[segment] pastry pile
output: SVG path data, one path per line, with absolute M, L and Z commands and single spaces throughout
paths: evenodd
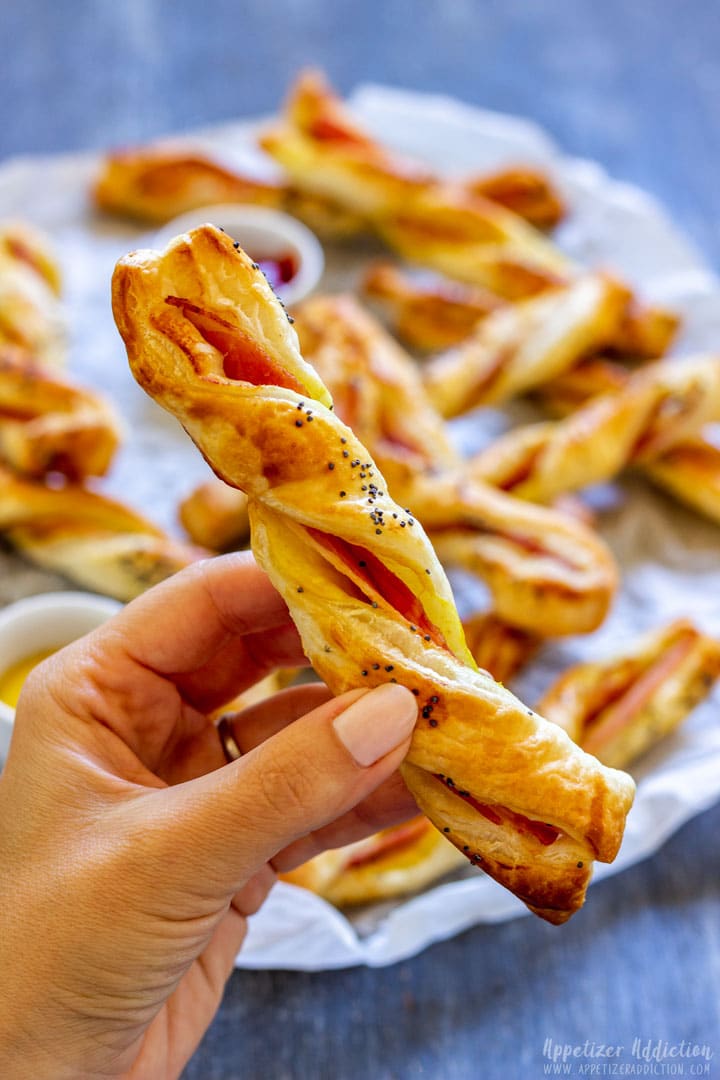
M 672 310 L 647 303 L 611 272 L 589 271 L 568 260 L 547 234 L 565 215 L 564 199 L 541 171 L 521 166 L 486 175 L 449 179 L 385 147 L 359 125 L 320 74 L 301 74 L 279 119 L 260 133 L 259 144 L 280 168 L 275 180 L 255 178 L 189 140 L 132 148 L 106 157 L 91 196 L 103 211 L 155 223 L 208 203 L 243 202 L 285 209 L 334 244 L 370 233 L 403 261 L 378 261 L 365 272 L 360 296 L 314 296 L 292 311 L 294 328 L 258 268 L 222 232 L 206 226 L 178 239 L 164 252 L 137 252 L 120 261 L 113 285 L 114 313 L 138 382 L 181 421 L 217 475 L 184 499 L 179 518 L 197 547 L 175 541 L 128 507 L 103 495 L 95 480 L 107 474 L 122 434 L 119 420 L 104 399 L 57 372 L 66 348 L 57 267 L 44 239 L 19 223 L 0 227 L 0 532 L 28 557 L 92 589 L 127 599 L 209 550 L 223 550 L 249 542 L 288 603 L 315 669 L 334 692 L 398 680 L 417 693 L 420 718 L 403 774 L 424 815 L 345 850 L 325 853 L 288 877 L 339 904 L 360 903 L 421 888 L 469 860 L 507 887 L 545 920 L 562 923 L 582 904 L 594 859 L 610 861 L 617 852 L 634 788 L 624 769 L 680 724 L 720 675 L 720 645 L 684 620 L 653 631 L 615 657 L 577 666 L 562 676 L 531 710 L 503 687 L 552 637 L 592 632 L 605 620 L 620 574 L 581 497 L 584 488 L 631 468 L 714 521 L 720 521 L 720 453 L 707 429 L 720 413 L 720 356 L 665 359 L 680 321 Z M 469 459 L 458 453 L 448 420 L 521 398 L 544 410 L 549 419 L 513 429 Z M 491 605 L 460 622 L 443 568 L 459 568 L 481 581 Z
M 62 574 L 83 587 L 127 601 L 202 555 L 197 549 L 172 539 L 139 513 L 93 488 L 90 482 L 107 474 L 122 439 L 122 424 L 111 404 L 95 391 L 79 385 L 61 371 L 65 361 L 66 343 L 65 322 L 60 303 L 61 278 L 57 262 L 46 238 L 22 222 L 0 223 L 0 534 L 20 552 L 39 565 Z

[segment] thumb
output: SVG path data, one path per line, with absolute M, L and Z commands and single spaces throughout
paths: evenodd
M 268 860 L 292 842 L 335 820 L 365 798 L 396 770 L 406 754 L 417 717 L 417 703 L 410 691 L 398 684 L 386 684 L 371 690 L 353 690 L 331 700 L 294 722 L 228 766 L 162 792 L 173 824 L 168 839 L 176 846 L 181 839 L 188 869 L 195 881 L 199 870 L 212 890 L 231 895 Z

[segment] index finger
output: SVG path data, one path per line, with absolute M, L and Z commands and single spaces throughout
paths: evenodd
M 131 602 L 107 627 L 107 632 L 119 639 L 126 654 L 134 661 L 162 675 L 176 675 L 194 671 L 208 662 L 232 638 L 292 625 L 286 605 L 248 551 L 221 556 L 195 563 Z

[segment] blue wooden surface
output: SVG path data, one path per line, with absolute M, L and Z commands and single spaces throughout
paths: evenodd
M 1 93 L 0 157 L 130 142 L 227 118 L 273 110 L 292 73 L 303 64 L 321 64 L 343 91 L 366 79 L 450 93 L 488 107 L 530 116 L 547 126 L 568 151 L 598 159 L 617 176 L 638 182 L 659 196 L 714 263 L 720 265 L 720 7 L 715 0 L 525 0 L 368 0 L 353 4 L 332 0 L 206 0 L 201 4 L 180 0 L 34 0 L 0 0 Z M 477 929 L 386 971 L 356 970 L 309 976 L 284 973 L 235 973 L 218 1017 L 186 1075 L 189 1080 L 421 1078 L 532 1078 L 542 1076 L 544 1041 L 631 1043 L 633 1038 L 710 1043 L 716 1056 L 707 1075 L 720 1074 L 720 953 L 717 840 L 720 808 L 690 823 L 650 861 L 592 890 L 587 909 L 559 931 L 529 919 Z

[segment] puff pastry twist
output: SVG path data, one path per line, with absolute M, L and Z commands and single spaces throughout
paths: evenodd
M 8 221 L 0 223 L 0 343 L 21 347 L 44 363 L 55 367 L 63 362 L 66 348 L 65 321 L 58 298 L 61 284 L 60 273 L 48 240 L 43 234 L 22 222 Z
M 372 317 L 349 296 L 311 298 L 296 313 L 296 327 L 303 352 L 331 390 L 337 414 L 352 427 L 378 463 L 394 494 L 419 517 L 444 562 L 461 565 L 483 579 L 490 589 L 497 612 L 507 621 L 536 633 L 563 634 L 593 630 L 605 616 L 617 582 L 616 571 L 608 550 L 591 530 L 555 511 L 543 510 L 539 515 L 521 500 L 512 499 L 467 475 L 465 465 L 450 441 L 448 430 L 428 399 L 414 363 Z
M 45 483 L 20 478 L 8 470 L 0 468 L 0 532 L 22 554 L 39 565 L 62 574 L 84 587 L 126 601 L 204 555 L 201 550 L 176 542 L 141 515 L 115 500 L 76 485 L 53 487 Z
M 462 344 L 432 359 L 424 368 L 424 383 L 429 396 L 440 413 L 447 417 L 454 417 L 482 404 L 499 404 L 550 381 L 578 364 L 584 356 L 600 351 L 617 335 L 630 297 L 625 288 L 606 275 L 583 275 L 566 285 L 547 290 L 534 298 L 504 307 L 488 315 Z
M 20 472 L 34 476 L 41 476 L 52 471 L 61 472 L 75 480 L 88 476 L 101 476 L 107 471 L 120 441 L 121 434 L 120 423 L 109 403 L 96 393 L 76 386 L 36 363 L 31 356 L 16 348 L 0 345 L 0 457 Z
M 437 277 L 418 276 L 402 270 L 394 264 L 381 262 L 370 268 L 363 282 L 364 292 L 381 305 L 399 336 L 413 347 L 423 351 L 434 352 L 462 345 L 473 333 L 486 316 L 507 305 L 507 301 L 486 289 Z M 641 360 L 655 359 L 664 355 L 676 334 L 680 321 L 677 313 L 661 305 L 647 304 L 631 296 L 619 322 L 608 322 L 602 353 Z M 561 287 L 556 283 L 544 282 L 532 295 Z
M 676 361 L 661 361 L 647 367 L 630 378 L 620 391 L 595 398 L 565 419 L 518 428 L 503 436 L 474 459 L 472 470 L 475 475 L 503 490 L 533 501 L 546 502 L 560 494 L 612 479 L 626 466 L 653 462 L 677 444 L 682 444 L 709 422 L 720 419 L 720 356 L 703 355 Z
M 332 201 L 365 218 L 390 246 L 408 258 L 463 280 L 486 285 L 501 294 L 526 295 L 542 282 L 557 281 L 570 264 L 538 231 L 510 210 L 481 193 L 477 183 L 469 187 L 440 180 L 427 169 L 383 148 L 354 122 L 319 72 L 305 72 L 298 78 L 287 104 L 283 122 L 263 133 L 260 145 L 284 167 L 296 188 Z
M 614 859 L 633 794 L 633 781 L 582 753 L 556 725 L 546 723 L 472 663 L 443 570 L 418 522 L 388 496 L 386 484 L 367 450 L 334 413 L 326 387 L 299 354 L 296 336 L 263 276 L 225 234 L 207 225 L 175 240 L 164 254 L 138 251 L 119 261 L 113 280 L 113 309 L 136 379 L 161 404 L 178 417 L 219 476 L 248 493 L 254 553 L 285 598 L 316 670 L 334 692 L 396 679 L 416 693 L 421 713 L 403 773 L 420 807 L 468 858 L 516 893 L 534 911 L 553 922 L 563 922 L 582 902 L 593 858 Z
M 706 697 L 720 674 L 720 643 L 702 633 L 684 619 L 647 634 L 611 659 L 576 665 L 565 672 L 542 698 L 537 709 L 547 718 L 563 727 L 574 740 L 609 766 L 626 767 L 678 727 L 700 701 Z M 456 851 L 421 817 L 387 830 L 359 843 L 320 855 L 284 877 L 342 906 L 395 896 L 423 888 L 454 868 L 451 853 Z M 475 620 L 481 648 L 490 659 L 513 668 L 523 642 L 508 640 L 507 629 L 492 616 Z M 495 641 L 498 651 L 486 650 Z M 496 675 L 499 669 L 486 665 Z
M 577 665 L 565 672 L 543 697 L 538 707 L 546 718 L 561 725 L 576 742 L 606 764 L 623 769 L 676 728 L 709 692 L 720 673 L 720 643 L 699 631 L 688 620 L 678 620 L 643 637 L 615 658 Z
M 639 471 L 656 485 L 682 503 L 702 514 L 715 523 L 720 524 L 720 449 L 715 440 L 715 432 L 706 429 L 649 461 L 645 460 L 638 464 Z M 606 360 L 597 359 L 583 363 L 541 390 L 539 396 L 543 405 L 556 415 L 566 416 L 598 395 L 616 393 L 625 388 L 630 378 L 628 370 Z

